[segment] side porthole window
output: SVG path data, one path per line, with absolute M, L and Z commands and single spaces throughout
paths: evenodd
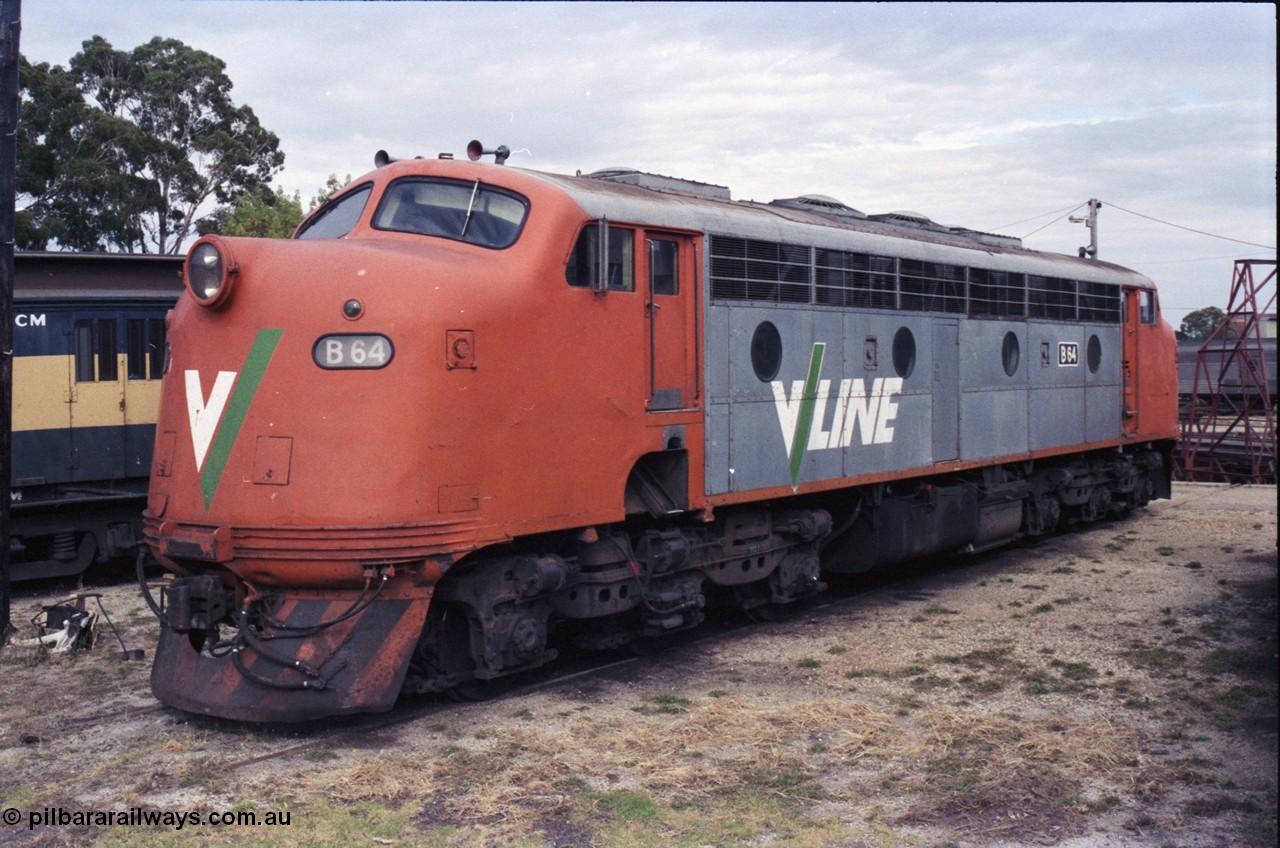
M 763 382 L 770 382 L 775 378 L 780 369 L 782 357 L 782 343 L 779 332 L 771 322 L 765 321 L 758 325 L 752 336 L 751 345 L 751 360 L 753 369 L 757 377 Z
M 1008 376 L 1012 376 L 1016 373 L 1020 363 L 1020 345 L 1016 334 L 1011 331 L 1005 334 L 1002 345 L 1002 363 L 1004 371 Z
M 1091 335 L 1087 344 L 1087 365 L 1091 373 L 1097 373 L 1100 367 L 1102 352 L 1102 348 L 1100 340 L 1097 335 Z
M 913 334 L 908 328 L 902 327 L 896 333 L 893 340 L 892 351 L 893 364 L 896 375 L 904 379 L 910 377 L 916 364 L 916 346 Z

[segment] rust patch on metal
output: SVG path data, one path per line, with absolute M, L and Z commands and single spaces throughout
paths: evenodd
M 258 646 L 246 645 L 238 651 L 217 658 L 196 650 L 188 636 L 163 628 L 151 677 L 153 694 L 163 703 L 187 711 L 237 720 L 264 722 L 299 722 L 336 714 L 389 711 L 400 691 L 412 652 L 421 633 L 430 601 L 427 597 L 376 601 L 352 617 L 308 634 L 305 628 L 336 618 L 351 607 L 351 597 L 322 600 L 289 598 L 274 614 L 292 630 L 263 629 Z M 303 668 L 317 672 L 311 676 Z

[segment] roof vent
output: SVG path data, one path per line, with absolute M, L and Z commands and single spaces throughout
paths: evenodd
M 961 227 L 954 227 L 949 229 L 953 234 L 985 244 L 1000 247 L 1022 247 L 1022 240 L 1017 237 L 983 232 Z
M 626 184 L 654 190 L 667 191 L 713 199 L 730 200 L 730 191 L 728 187 L 638 171 L 634 169 L 619 167 L 611 167 L 585 175 L 586 178 Z
M 848 206 L 837 199 L 826 195 L 814 194 L 807 194 L 796 197 L 773 200 L 770 204 L 787 208 L 799 209 L 837 217 L 850 218 L 867 218 L 865 214 L 858 210 Z
M 936 226 L 930 218 L 918 212 L 907 210 L 900 210 L 891 212 L 867 216 L 872 220 L 888 223 L 911 225 L 931 228 Z

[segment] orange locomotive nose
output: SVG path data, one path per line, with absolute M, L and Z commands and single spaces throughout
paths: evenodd
M 427 183 L 414 178 L 389 188 L 375 211 L 373 185 L 364 181 L 321 208 L 291 242 L 207 237 L 191 248 L 186 265 L 187 293 L 171 317 L 169 357 L 146 520 L 146 536 L 156 558 L 179 577 L 163 589 L 164 631 L 152 683 L 158 698 L 180 707 L 239 718 L 291 720 L 337 712 L 388 709 L 399 693 L 413 648 L 421 636 L 435 581 L 455 560 L 484 545 L 510 538 L 505 521 L 519 498 L 502 491 L 502 475 L 525 460 L 526 445 L 509 443 L 500 457 L 468 449 L 481 427 L 519 427 L 525 411 L 503 399 L 540 394 L 515 374 L 481 370 L 485 339 L 494 365 L 520 357 L 541 330 L 533 321 L 522 339 L 502 331 L 512 310 L 550 311 L 535 287 L 549 258 L 563 272 L 563 259 L 537 240 L 514 246 L 531 204 L 511 191 L 480 191 L 474 182 Z M 562 199 L 542 204 L 541 219 L 580 213 Z M 425 238 L 421 231 L 453 226 L 459 238 Z

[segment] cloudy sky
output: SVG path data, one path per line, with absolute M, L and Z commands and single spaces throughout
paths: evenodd
M 1074 254 L 1089 235 L 1067 215 L 1090 198 L 1100 198 L 1099 257 L 1142 271 L 1160 283 L 1165 311 L 1176 327 L 1186 310 L 1227 303 L 1233 259 L 1276 257 L 1276 12 L 1272 4 L 516 3 L 132 0 L 127 6 L 95 0 L 24 0 L 20 48 L 30 61 L 64 65 L 93 34 L 126 51 L 157 35 L 176 38 L 225 60 L 236 102 L 251 105 L 264 126 L 278 135 L 287 159 L 276 184 L 309 200 L 331 174 L 357 176 L 371 168 L 374 151 L 384 147 L 395 156 L 463 152 L 470 138 L 511 147 L 513 166 L 569 173 L 621 165 L 729 186 L 735 199 L 767 200 L 807 193 L 829 194 L 868 214 L 910 208 L 945 224 L 1022 236 L 1031 248 Z

